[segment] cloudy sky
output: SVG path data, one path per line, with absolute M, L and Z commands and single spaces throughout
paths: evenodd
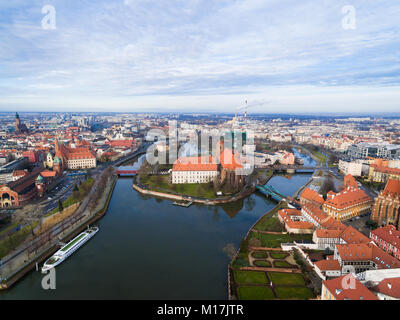
M 400 112 L 400 1 L 387 0 L 162 0 L 0 0 L 0 110 L 119 111 L 232 111 L 246 100 L 255 105 L 249 112 Z M 44 6 L 51 4 L 55 10 L 55 29 L 43 28 L 42 21 L 49 22 L 42 10 Z M 355 7 L 355 25 L 351 19 L 351 13 L 342 11 L 347 4 Z M 348 29 L 349 24 L 356 29 Z

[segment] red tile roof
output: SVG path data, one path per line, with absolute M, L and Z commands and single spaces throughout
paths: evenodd
M 387 225 L 387 226 L 376 229 L 371 231 L 371 234 L 376 236 L 386 242 L 394 246 L 395 247 L 400 249 L 400 231 L 396 230 L 396 228 L 395 227 L 391 225 Z
M 319 193 L 309 188 L 305 188 L 303 192 L 301 193 L 300 198 L 303 198 L 307 200 L 316 202 L 322 205 L 324 202 L 324 200 L 322 196 L 318 194 Z
M 386 195 L 390 194 L 391 195 L 400 195 L 400 180 L 390 179 L 389 179 L 387 183 L 383 192 Z
M 283 209 L 279 211 L 278 212 L 278 213 L 281 218 L 288 227 L 292 229 L 314 229 L 315 227 L 313 224 L 306 221 L 293 221 L 290 216 L 301 216 L 301 211 L 294 209 Z
M 372 198 L 366 194 L 363 190 L 357 188 L 347 187 L 346 189 L 340 192 L 335 194 L 334 196 L 330 197 L 325 201 L 324 205 L 330 206 L 336 209 L 342 209 L 354 206 L 365 202 L 372 201 Z
M 344 177 L 344 186 L 347 187 L 351 187 L 358 188 L 358 186 L 357 182 L 354 177 L 350 174 L 349 174 Z
M 306 204 L 307 205 L 303 205 L 302 209 L 309 214 L 309 216 L 319 224 L 323 223 L 325 221 L 330 218 L 321 210 L 321 209 L 314 205 Z
M 132 147 L 133 141 L 131 140 L 110 140 L 112 141 L 107 141 L 106 144 L 110 145 L 112 147 L 126 147 L 130 148 Z
M 316 232 L 317 237 L 320 238 L 339 238 L 341 233 L 341 231 L 339 230 L 333 230 L 321 229 L 317 229 Z
M 340 270 L 341 270 L 341 267 L 338 261 L 336 260 L 321 260 L 316 262 L 315 261 L 315 265 L 319 270 L 323 271 Z
M 341 233 L 340 238 L 342 238 L 348 244 L 361 244 L 359 243 L 367 244 L 371 242 L 371 240 L 366 236 L 351 226 L 349 226 Z
M 331 280 L 327 280 L 323 281 L 323 284 L 336 299 L 337 300 L 378 300 L 378 298 L 361 283 L 356 277 L 351 274 L 339 277 Z
M 376 166 L 378 167 L 375 167 L 374 171 L 388 174 L 395 175 L 400 175 L 400 169 L 398 168 L 392 168 L 380 166 Z
M 237 159 L 237 155 L 234 155 L 232 151 L 226 148 L 221 152 L 220 157 L 220 162 L 222 167 L 229 170 L 234 170 L 243 168 L 243 167 L 239 162 Z
M 198 157 L 188 157 L 180 158 L 176 160 L 173 166 L 173 171 L 216 171 L 218 170 L 218 166 L 215 161 L 213 157 L 200 156 Z
M 383 280 L 376 286 L 372 289 L 375 291 L 391 297 L 400 299 L 400 278 L 389 278 Z
M 56 176 L 56 172 L 55 171 L 45 170 L 41 172 L 40 175 L 45 178 L 51 177 L 55 177 Z
M 359 244 L 354 244 L 336 245 L 337 252 L 342 260 L 347 261 L 371 261 L 376 264 L 378 269 L 387 269 L 400 268 L 400 261 L 390 255 L 375 245 L 373 244 L 366 244 L 363 243 Z
M 16 177 L 21 177 L 26 175 L 27 173 L 26 171 L 22 170 L 16 170 L 13 172 L 13 176 Z

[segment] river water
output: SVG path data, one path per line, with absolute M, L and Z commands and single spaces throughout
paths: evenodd
M 100 229 L 97 235 L 76 252 L 56 269 L 56 290 L 44 290 L 41 286 L 42 274 L 33 270 L 8 291 L 0 293 L 0 299 L 227 299 L 227 267 L 230 260 L 223 249 L 227 244 L 233 244 L 237 248 L 252 224 L 277 204 L 257 193 L 235 203 L 218 206 L 193 205 L 188 208 L 174 206 L 171 201 L 140 195 L 132 189 L 132 179 L 123 178 L 118 180 L 106 215 L 97 224 Z M 281 176 L 274 176 L 269 183 L 285 195 L 291 195 L 310 178 L 310 174 L 300 174 L 287 177 Z

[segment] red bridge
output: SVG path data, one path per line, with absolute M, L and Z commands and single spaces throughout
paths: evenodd
M 133 176 L 137 174 L 138 170 L 129 168 L 125 168 L 121 167 L 116 170 L 116 174 L 120 176 Z

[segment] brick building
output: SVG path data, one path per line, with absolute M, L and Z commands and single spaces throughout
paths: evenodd
M 400 180 L 389 179 L 386 185 L 384 190 L 380 192 L 378 196 L 375 198 L 375 202 L 373 208 L 372 215 L 371 219 L 377 223 L 381 226 L 383 225 L 394 224 L 399 230 L 400 224 L 399 218 L 400 206 Z
M 370 239 L 378 246 L 383 250 L 400 260 L 400 232 L 395 227 L 391 225 L 387 225 L 387 226 L 370 231 Z

